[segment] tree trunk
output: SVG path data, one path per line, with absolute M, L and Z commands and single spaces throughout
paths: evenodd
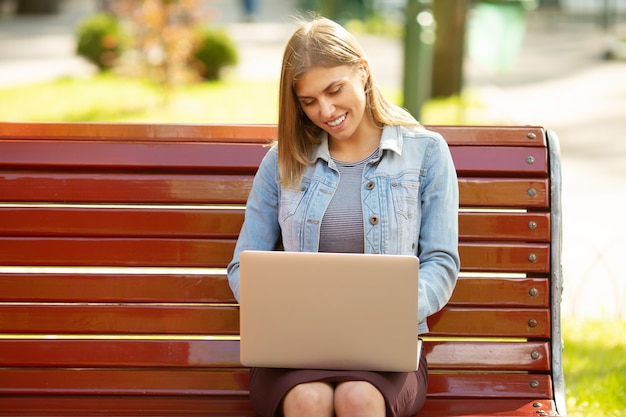
M 435 20 L 437 24 L 436 41 L 433 62 L 433 71 L 431 97 L 447 97 L 461 94 L 463 86 L 463 66 L 465 50 L 465 26 L 468 4 L 468 0 L 437 0 L 433 2 Z
M 51 14 L 59 12 L 59 0 L 18 0 L 17 5 L 17 14 Z

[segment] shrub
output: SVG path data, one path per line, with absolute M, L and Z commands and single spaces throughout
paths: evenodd
M 78 39 L 77 46 L 77 53 L 97 66 L 101 71 L 112 68 L 124 49 L 124 40 L 125 36 L 121 25 L 117 18 L 111 14 L 107 13 L 98 13 L 86 18 L 79 24 L 77 32 Z
M 208 80 L 215 80 L 219 79 L 222 68 L 231 65 L 236 65 L 239 60 L 236 46 L 227 33 L 221 30 L 204 27 L 198 30 L 197 38 L 193 56 L 195 60 L 194 65 L 202 78 Z

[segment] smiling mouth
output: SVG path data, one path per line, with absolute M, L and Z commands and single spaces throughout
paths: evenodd
M 327 122 L 328 125 L 332 127 L 336 127 L 340 125 L 342 122 L 346 120 L 347 115 L 345 114 L 330 122 Z

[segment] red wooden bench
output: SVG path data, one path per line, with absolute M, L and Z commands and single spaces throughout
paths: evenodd
M 223 270 L 231 256 L 242 220 L 244 204 L 258 163 L 275 133 L 275 126 L 142 125 L 49 123 L 0 123 L 0 415 L 233 416 L 252 416 L 247 390 L 248 372 L 238 361 L 238 311 Z M 565 414 L 560 325 L 561 263 L 560 162 L 556 137 L 541 127 L 492 127 L 430 126 L 447 138 L 457 167 L 461 198 L 460 239 L 462 274 L 448 307 L 428 320 L 432 331 L 425 339 L 431 375 L 427 402 L 420 416 L 548 416 Z

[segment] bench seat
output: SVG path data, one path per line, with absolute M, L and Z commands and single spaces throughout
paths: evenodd
M 228 286 L 224 267 L 230 260 L 243 219 L 245 203 L 256 169 L 277 131 L 274 125 L 187 125 L 81 123 L 0 123 L 0 416 L 254 416 L 248 398 L 248 370 L 239 364 L 239 309 Z M 460 183 L 459 243 L 462 272 L 449 305 L 429 319 L 430 333 L 424 336 L 430 376 L 427 404 L 418 416 L 566 416 L 561 351 L 560 302 L 562 284 L 561 259 L 560 164 L 558 142 L 553 132 L 537 126 L 428 126 L 443 134 L 450 146 Z

